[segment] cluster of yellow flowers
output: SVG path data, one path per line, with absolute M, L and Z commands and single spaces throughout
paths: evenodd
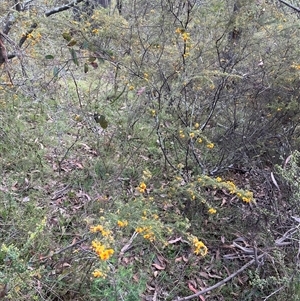
M 205 138 L 198 137 L 196 141 L 200 144 L 201 143 L 203 142 L 203 139 L 207 142 L 206 147 L 210 149 L 213 149 L 214 147 L 214 143 L 213 143 L 209 141 Z M 193 131 L 189 132 L 189 135 L 188 135 L 190 139 L 194 139 L 199 133 L 199 131 L 193 132 L 195 131 Z M 185 138 L 185 134 L 183 130 L 179 130 L 179 136 L 182 140 L 183 139 Z M 197 122 L 195 125 L 195 129 L 197 127 L 198 129 L 199 125 Z
M 32 45 L 34 45 L 41 40 L 42 36 L 41 33 L 37 32 L 37 34 L 36 32 L 34 36 L 32 33 L 24 34 L 23 35 L 24 38 L 26 36 L 27 39 L 32 41 Z
M 185 134 L 184 134 L 183 130 L 179 130 L 179 136 L 181 139 L 185 138 Z
M 239 198 L 243 201 L 247 203 L 251 203 L 249 202 L 253 201 L 253 192 L 249 191 L 245 191 L 240 189 L 237 189 L 234 183 L 230 181 L 225 181 L 227 182 L 219 182 L 224 184 L 222 185 L 224 186 L 228 189 L 231 194 L 236 194 L 238 198 Z
M 141 182 L 137 188 L 137 189 L 140 193 L 144 193 L 145 192 L 147 187 L 145 183 L 143 182 Z
M 91 226 L 90 228 L 90 232 L 94 233 L 99 232 L 105 237 L 107 237 L 111 235 L 111 231 L 109 230 L 103 229 L 105 228 L 101 225 L 97 225 L 95 226 Z
M 212 215 L 216 213 L 217 212 L 215 208 L 209 208 L 208 213 Z
M 156 116 L 156 110 L 152 109 L 150 111 L 151 116 L 154 117 Z
M 138 233 L 143 234 L 144 239 L 148 240 L 152 242 L 155 241 L 155 235 L 153 231 L 152 232 L 152 227 L 150 226 L 151 227 L 143 226 L 145 227 L 140 227 L 136 228 L 135 232 L 136 231 Z
M 94 34 L 98 34 L 99 33 L 99 29 L 96 29 L 96 28 L 92 30 L 93 35 Z
M 294 63 L 291 65 L 291 68 L 298 70 L 300 70 L 300 64 Z
M 191 242 L 193 246 L 194 251 L 193 249 L 194 254 L 199 255 L 199 254 L 204 257 L 205 256 L 206 256 L 208 252 L 208 248 L 206 246 L 203 242 L 198 240 L 198 238 L 192 235 L 191 235 L 189 239 Z
M 93 277 L 98 278 L 106 278 L 106 274 L 101 271 L 97 269 L 98 270 L 96 270 L 92 273 Z
M 127 220 L 123 220 L 122 222 L 122 220 L 118 220 L 117 225 L 121 228 L 128 226 L 128 221 Z
M 211 143 L 207 143 L 206 147 L 210 149 L 214 148 L 214 144 L 210 142 Z
M 92 248 L 97 255 L 98 255 L 101 260 L 105 261 L 109 259 L 114 253 L 114 250 L 112 248 L 108 248 L 100 242 L 96 240 L 93 240 L 92 243 Z
M 190 34 L 185 31 L 185 29 L 181 28 L 177 28 L 175 31 L 176 33 L 181 35 L 181 37 L 185 43 L 187 41 L 190 39 Z
M 229 192 L 230 194 L 234 194 L 240 199 L 246 203 L 250 203 L 250 202 L 254 201 L 253 192 L 240 189 L 237 188 L 235 184 L 231 181 L 223 181 L 221 177 L 216 177 L 218 178 L 214 179 L 208 176 L 201 176 L 203 177 L 198 177 L 198 182 L 205 186 L 206 185 L 210 185 L 214 187 L 215 188 L 226 188 Z
M 243 201 L 247 203 L 251 203 L 249 202 L 253 201 L 253 192 L 249 191 L 245 191 L 240 192 L 237 192 L 237 196 Z

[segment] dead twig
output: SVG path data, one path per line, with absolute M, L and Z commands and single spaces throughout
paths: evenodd
M 263 257 L 266 254 L 262 254 L 257 257 L 258 258 L 253 259 L 243 266 L 238 270 L 219 282 L 212 286 L 198 292 L 192 295 L 174 300 L 175 301 L 182 301 L 189 300 L 204 294 L 217 288 L 221 286 L 239 274 L 245 270 L 249 267 L 259 259 Z

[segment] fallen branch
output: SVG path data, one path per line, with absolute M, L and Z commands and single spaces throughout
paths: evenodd
M 298 8 L 287 2 L 282 0 L 280 0 L 278 1 L 285 5 L 291 8 L 299 13 L 300 13 L 300 8 Z
M 48 17 L 52 15 L 60 12 L 63 11 L 67 10 L 75 6 L 81 2 L 83 2 L 83 0 L 74 0 L 69 3 L 52 9 L 45 12 L 45 16 Z
M 198 292 L 192 295 L 178 299 L 172 301 L 182 301 L 189 300 L 204 294 L 217 288 L 221 286 L 239 274 L 265 255 L 266 254 L 262 254 L 257 257 L 258 258 L 253 259 L 243 266 L 238 270 L 224 279 L 212 286 Z

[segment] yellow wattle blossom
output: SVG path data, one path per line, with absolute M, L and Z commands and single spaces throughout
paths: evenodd
M 122 228 L 127 226 L 128 225 L 128 221 L 126 220 L 123 221 L 119 220 L 118 219 L 117 225 Z
M 194 132 L 190 132 L 192 133 L 189 133 L 190 138 L 193 139 L 195 137 L 195 133 Z
M 141 182 L 139 186 L 138 185 L 137 189 L 140 193 L 144 193 L 145 192 L 147 187 L 145 183 L 143 182 Z
M 148 240 L 152 242 L 155 241 L 155 236 L 153 232 L 147 232 L 144 236 L 143 235 L 144 239 Z
M 105 237 L 107 237 L 111 235 L 111 231 L 109 230 L 103 229 L 105 228 L 101 225 L 97 225 L 95 226 L 91 226 L 90 228 L 90 232 L 94 233 L 99 232 Z
M 106 276 L 107 275 L 99 270 L 95 270 L 92 274 L 94 278 L 105 278 Z
M 185 42 L 190 39 L 190 34 L 186 32 L 184 32 L 184 34 L 183 32 L 181 36 L 183 40 L 184 42 L 185 40 Z
M 195 123 L 194 126 L 195 129 L 198 129 L 200 127 L 199 123 Z
M 213 143 L 209 143 L 205 146 L 210 149 L 214 148 L 214 144 Z
M 198 240 L 198 238 L 192 235 L 190 238 L 191 241 L 193 246 L 194 251 L 193 249 L 194 254 L 203 256 L 203 257 L 207 255 L 208 251 L 208 249 L 203 242 Z
M 152 109 L 151 111 L 150 109 L 150 113 L 152 117 L 155 117 L 156 115 L 156 110 Z
M 208 213 L 212 215 L 216 213 L 217 212 L 216 209 L 212 208 L 209 208 Z
M 185 136 L 182 129 L 181 131 L 180 129 L 179 133 L 179 137 L 183 139 L 184 137 L 185 139 Z
M 136 232 L 140 234 L 143 233 L 143 235 L 144 239 L 148 240 L 152 242 L 156 239 L 154 232 L 152 231 L 152 227 L 150 226 L 151 227 L 144 226 L 146 227 L 137 227 L 135 230 Z
M 221 177 L 217 177 L 216 180 L 217 182 L 221 182 L 222 180 L 222 178 Z
M 104 229 L 102 225 L 98 225 L 96 226 L 91 226 L 90 228 L 90 232 L 94 233 L 98 232 L 102 232 Z
M 199 144 L 203 142 L 202 138 L 198 138 L 197 141 Z
M 130 92 L 132 90 L 134 90 L 134 86 L 132 85 L 130 85 L 129 88 Z
M 112 249 L 107 249 L 105 250 L 99 254 L 100 259 L 104 261 L 108 260 L 114 253 L 114 250 Z
M 153 214 L 152 217 L 154 220 L 158 220 L 159 218 L 160 217 L 156 214 Z
M 247 203 L 251 203 L 249 202 L 253 201 L 253 193 L 249 191 L 248 191 L 246 192 L 245 193 L 241 198 L 242 200 L 243 201 Z
M 101 260 L 105 261 L 109 259 L 114 253 L 114 250 L 110 248 L 106 248 L 102 243 L 96 240 L 93 240 L 92 243 L 92 248 L 97 255 L 98 255 Z

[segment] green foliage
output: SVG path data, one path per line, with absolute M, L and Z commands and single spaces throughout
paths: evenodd
M 272 2 L 256 1 L 155 1 L 124 1 L 122 16 L 112 9 L 95 9 L 92 15 L 83 13 L 81 22 L 73 21 L 70 11 L 62 11 L 46 19 L 41 15 L 50 2 L 41 3 L 32 10 L 17 13 L 10 35 L 12 39 L 23 38 L 22 54 L 3 69 L 0 80 L 0 151 L 1 155 L 0 218 L 1 222 L 0 289 L 5 285 L 7 298 L 14 300 L 120 300 L 138 300 L 152 298 L 174 300 L 214 284 L 239 268 L 242 260 L 253 259 L 254 252 L 265 253 L 264 261 L 243 276 L 206 295 L 206 299 L 243 300 L 265 299 L 280 300 L 299 297 L 297 245 L 300 230 L 292 223 L 297 221 L 299 210 L 299 152 L 287 155 L 299 145 L 299 18 Z M 272 190 L 266 181 L 274 164 L 286 157 L 285 168 L 277 168 L 288 188 L 279 195 L 274 192 L 270 201 L 266 192 Z M 7 43 L 7 52 L 19 53 L 12 43 Z M 31 31 L 27 30 L 34 21 L 40 26 Z M 293 234 L 286 238 L 283 234 L 291 229 Z M 52 5 L 61 5 L 62 1 L 50 1 Z

